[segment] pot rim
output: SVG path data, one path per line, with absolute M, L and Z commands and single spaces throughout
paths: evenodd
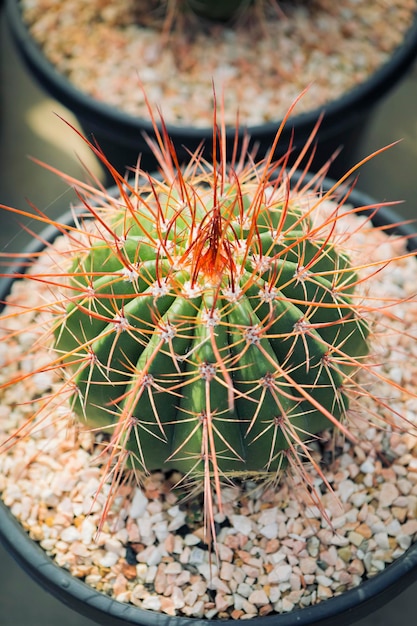
M 223 621 L 231 621 L 168 615 L 139 608 L 131 604 L 119 602 L 89 586 L 55 563 L 37 543 L 31 539 L 20 523 L 0 498 L 0 541 L 20 565 L 37 583 L 72 609 L 104 626 L 218 626 Z M 291 612 L 251 618 L 252 626 L 334 626 L 334 618 L 338 619 L 338 626 L 349 626 L 355 620 L 365 617 L 378 607 L 381 599 L 386 603 L 404 590 L 417 579 L 417 540 L 406 552 L 378 574 L 346 592 L 312 606 L 295 609 Z M 407 239 L 408 248 L 417 252 L 417 237 L 415 229 L 409 223 L 402 223 L 397 212 L 385 206 L 379 206 L 375 214 L 373 209 L 364 211 L 365 215 L 371 215 L 374 226 L 395 225 L 385 230 L 389 233 L 404 235 Z M 62 233 L 51 225 L 41 232 L 41 241 L 32 240 L 25 250 L 29 256 L 45 247 L 44 241 L 52 241 Z M 378 205 L 374 199 L 357 189 L 351 189 L 348 202 L 357 207 Z M 0 301 L 6 297 L 15 278 L 0 279 Z M 74 220 L 73 211 L 67 211 L 60 217 L 60 223 L 69 224 Z M 334 185 L 332 179 L 324 179 L 324 190 Z M 23 260 L 22 269 L 26 266 Z

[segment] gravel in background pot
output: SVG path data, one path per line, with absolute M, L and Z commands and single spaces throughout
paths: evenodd
M 295 153 L 302 147 L 323 110 L 325 114 L 317 139 L 319 145 L 314 165 L 319 167 L 341 146 L 344 151 L 344 162 L 353 164 L 356 149 L 375 106 L 403 76 L 415 58 L 417 47 L 417 26 L 414 0 L 399 0 L 388 7 L 379 0 L 365 4 L 345 0 L 335 3 L 324 0 L 280 4 L 276 34 L 270 14 L 252 40 L 239 45 L 238 28 L 226 29 L 227 36 L 223 40 L 220 26 L 207 41 L 204 29 L 191 44 L 196 46 L 192 54 L 188 51 L 189 41 L 174 29 L 168 41 L 179 51 L 178 68 L 166 51 L 161 67 L 155 59 L 159 56 L 159 36 L 143 35 L 128 21 L 132 13 L 140 22 L 147 10 L 139 3 L 119 3 L 119 10 L 99 0 L 94 3 L 73 2 L 51 8 L 46 0 L 28 4 L 28 16 L 36 22 L 36 6 L 40 7 L 41 17 L 33 26 L 39 45 L 22 19 L 19 0 L 8 0 L 7 17 L 16 44 L 27 65 L 47 91 L 74 112 L 87 134 L 93 133 L 113 164 L 120 170 L 135 164 L 138 152 L 143 152 L 142 166 L 152 171 L 155 164 L 142 133 L 152 134 L 152 126 L 146 115 L 138 83 L 141 78 L 152 103 L 161 105 L 171 135 L 181 160 L 186 160 L 202 141 L 211 140 L 212 79 L 220 93 L 219 84 L 225 84 L 227 96 L 226 108 L 229 112 L 229 143 L 233 143 L 236 100 L 241 111 L 240 128 L 246 126 L 260 157 L 268 150 L 279 121 L 296 95 L 310 84 L 309 90 L 288 125 L 276 156 L 284 154 L 294 132 Z M 60 13 L 66 8 L 69 15 L 61 17 L 67 27 L 67 34 L 60 34 L 57 8 Z M 72 57 L 74 47 L 87 60 L 86 69 L 78 68 L 78 61 Z M 224 55 L 212 70 L 209 41 L 214 41 L 214 56 Z M 279 58 L 269 63 L 268 41 Z M 182 73 L 192 78 L 178 88 Z M 226 58 L 230 55 L 239 59 L 236 64 Z M 331 173 L 338 174 L 337 160 Z M 193 54 L 204 64 L 201 70 Z M 196 24 L 191 24 L 192 33 L 196 32 Z M 243 35 L 252 29 L 246 25 Z M 46 43 L 45 52 L 38 46 Z

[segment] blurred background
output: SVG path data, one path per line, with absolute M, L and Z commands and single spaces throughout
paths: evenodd
M 26 71 L 10 40 L 0 6 L 0 203 L 26 210 L 29 201 L 53 217 L 57 217 L 75 197 L 63 182 L 30 160 L 32 156 L 49 163 L 75 177 L 83 177 L 83 167 L 80 160 L 98 175 L 102 175 L 100 168 L 79 137 L 59 119 L 58 114 L 76 125 L 73 115 L 42 91 Z M 406 77 L 388 96 L 376 110 L 372 122 L 363 135 L 357 154 L 358 159 L 396 140 L 402 140 L 397 145 L 364 166 L 361 171 L 358 187 L 380 201 L 400 200 L 397 210 L 405 219 L 417 219 L 417 63 Z M 0 546 L 0 626 L 92 626 L 92 622 L 83 618 L 54 599 L 29 579 Z M 357 623 L 357 626 L 394 626 L 400 621 L 411 626 L 416 623 L 417 605 L 417 583 L 382 609 Z M 33 228 L 30 219 L 22 218 L 18 219 L 0 209 L 0 251 L 4 253 L 20 250 L 30 237 L 24 228 Z

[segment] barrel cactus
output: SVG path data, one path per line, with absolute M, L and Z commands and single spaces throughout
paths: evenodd
M 349 296 L 356 278 L 346 255 L 329 240 L 314 233 L 310 217 L 284 196 L 282 186 L 259 184 L 255 172 L 244 180 L 217 178 L 211 165 L 198 175 L 182 177 L 172 185 L 155 181 L 136 207 L 130 197 L 122 210 L 116 211 L 108 226 L 113 237 L 93 245 L 76 259 L 71 271 L 74 290 L 65 314 L 56 327 L 56 350 L 77 363 L 74 381 L 78 392 L 73 409 L 93 427 L 107 428 L 115 424 L 132 462 L 145 471 L 170 466 L 197 477 L 208 469 L 222 476 L 279 471 L 287 454 L 320 431 L 343 418 L 348 402 L 343 393 L 344 378 L 357 369 L 357 359 L 366 354 L 368 328 L 356 311 Z
M 142 172 L 138 180 L 128 183 L 115 173 L 120 198 L 108 198 L 101 208 L 84 199 L 95 220 L 85 242 L 76 246 L 66 289 L 66 303 L 54 311 L 54 349 L 68 385 L 72 384 L 72 408 L 86 426 L 109 433 L 113 461 L 142 473 L 171 468 L 180 471 L 188 481 L 219 497 L 221 482 L 238 478 L 277 480 L 286 467 L 311 460 L 310 443 L 323 429 L 337 427 L 343 430 L 349 402 L 345 391 L 367 352 L 368 325 L 354 297 L 357 276 L 346 252 L 333 235 L 338 212 L 318 223 L 314 216 L 323 199 L 314 189 L 306 193 L 306 204 L 283 164 L 266 162 L 242 164 L 236 157 L 227 162 L 214 135 L 213 155 L 221 155 L 210 164 L 196 154 L 185 169 L 178 166 L 168 137 L 158 131 L 161 174 L 154 177 Z

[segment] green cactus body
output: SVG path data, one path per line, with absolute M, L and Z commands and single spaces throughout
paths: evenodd
M 276 185 L 260 189 L 256 179 L 214 185 L 210 176 L 206 175 L 188 185 L 186 176 L 170 188 L 156 181 L 136 209 L 129 202 L 109 222 L 114 241 L 102 241 L 79 256 L 72 267 L 72 298 L 65 315 L 55 326 L 55 348 L 70 367 L 75 388 L 73 410 L 90 426 L 118 433 L 117 445 L 129 450 L 129 463 L 143 472 L 172 467 L 197 480 L 205 471 L 223 476 L 258 476 L 267 472 L 276 474 L 287 464 L 287 457 L 322 430 L 344 420 L 348 405 L 347 382 L 354 374 L 362 357 L 367 353 L 368 327 L 353 300 L 356 275 L 346 254 L 334 242 L 331 236 L 314 229 L 309 216 Z

